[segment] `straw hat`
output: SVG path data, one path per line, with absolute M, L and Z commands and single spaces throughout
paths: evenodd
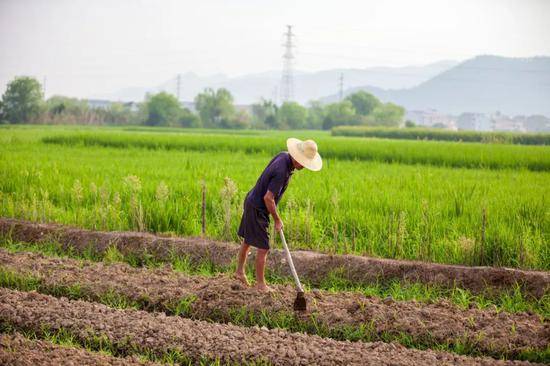
M 315 171 L 321 170 L 322 166 L 322 161 L 321 157 L 318 153 L 317 144 L 312 140 L 308 140 L 302 141 L 298 139 L 294 138 L 287 138 L 287 147 L 288 151 L 292 157 L 299 163 L 303 166 L 310 170 Z

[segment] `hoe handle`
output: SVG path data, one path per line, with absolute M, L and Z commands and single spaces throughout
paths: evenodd
M 293 276 L 298 291 L 303 293 L 304 291 L 301 284 L 296 271 L 294 265 L 289 249 L 287 245 L 283 231 L 282 229 L 279 233 L 281 238 L 286 256 Z

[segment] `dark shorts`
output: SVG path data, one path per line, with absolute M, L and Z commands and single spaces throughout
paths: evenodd
M 268 232 L 269 224 L 269 213 L 258 209 L 251 204 L 245 198 L 243 214 L 238 231 L 238 235 L 243 238 L 246 244 L 262 249 L 269 249 L 269 236 Z

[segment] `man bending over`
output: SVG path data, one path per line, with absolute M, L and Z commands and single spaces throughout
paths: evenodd
M 272 159 L 262 173 L 254 186 L 248 193 L 244 202 L 244 209 L 238 233 L 243 240 L 238 256 L 238 264 L 235 277 L 248 286 L 248 282 L 244 270 L 250 245 L 257 248 L 256 263 L 256 289 L 264 292 L 270 290 L 265 281 L 265 266 L 269 245 L 269 236 L 268 229 L 270 220 L 269 215 L 273 218 L 276 233 L 282 231 L 283 223 L 277 211 L 277 206 L 288 185 L 290 178 L 295 170 L 300 170 L 304 167 L 313 171 L 319 171 L 322 167 L 322 160 L 317 151 L 317 144 L 311 140 L 302 141 L 291 137 L 287 141 L 287 151 L 281 152 Z

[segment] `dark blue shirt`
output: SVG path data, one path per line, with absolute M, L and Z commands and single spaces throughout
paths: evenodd
M 248 192 L 247 201 L 255 207 L 259 209 L 267 212 L 267 208 L 264 201 L 264 196 L 268 190 L 273 193 L 276 205 L 279 202 L 286 189 L 294 168 L 289 152 L 281 152 L 272 159 L 262 173 L 258 179 L 255 186 Z

